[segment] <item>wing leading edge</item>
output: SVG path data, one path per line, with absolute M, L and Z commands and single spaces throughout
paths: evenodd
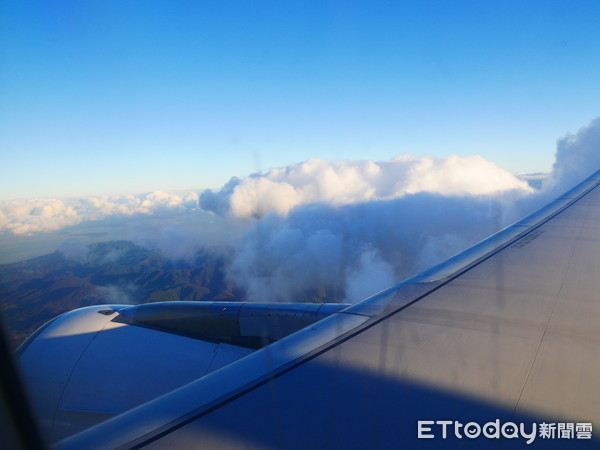
M 597 354 L 600 347 L 600 188 L 600 171 L 544 208 L 438 266 L 317 323 L 179 389 L 57 444 L 59 448 L 169 447 L 284 448 L 372 448 L 402 445 L 439 445 L 457 437 L 418 440 L 418 421 L 490 422 L 588 424 L 598 433 L 600 422 L 600 361 Z M 591 439 L 546 439 L 543 444 L 571 447 L 575 444 L 599 445 L 593 434 Z M 506 441 L 480 438 L 452 442 L 496 447 Z M 511 439 L 508 444 L 526 444 L 525 439 Z

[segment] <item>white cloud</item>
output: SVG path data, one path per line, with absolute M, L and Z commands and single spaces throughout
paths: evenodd
M 321 203 L 315 203 L 297 206 L 286 216 L 271 214 L 255 220 L 236 248 L 228 272 L 229 279 L 247 292 L 248 299 L 258 301 L 298 301 L 309 290 L 324 287 L 331 295 L 356 301 L 358 292 L 375 292 L 383 287 L 381 281 L 399 281 L 446 258 L 492 233 L 511 220 L 504 213 L 504 197 L 478 196 L 449 196 L 422 192 L 397 198 L 338 206 Z M 230 218 L 243 224 L 247 220 Z
M 513 191 L 521 193 L 533 192 L 527 184 L 494 164 L 478 156 L 460 157 L 452 155 L 445 159 L 401 155 L 389 161 L 338 161 L 332 162 L 316 159 L 272 170 L 263 175 L 255 175 L 242 179 L 233 179 L 218 192 L 205 191 L 200 198 L 202 208 L 218 213 L 227 212 L 237 218 L 262 217 L 271 212 L 285 215 L 299 205 L 321 202 L 336 206 L 372 201 L 392 199 L 421 192 L 435 193 L 447 196 L 484 195 Z
M 81 222 L 81 218 L 74 206 L 65 201 L 56 199 L 30 199 L 32 200 L 0 202 L 0 232 L 7 231 L 17 235 L 28 235 L 36 232 L 54 230 L 60 229 L 70 225 L 74 225 Z
M 98 298 L 99 301 L 103 303 L 121 305 L 134 305 L 138 303 L 134 299 L 134 295 L 137 289 L 134 285 L 130 284 L 124 286 L 109 285 L 101 286 L 95 286 L 95 291 L 91 296 Z
M 18 200 L 0 202 L 0 233 L 6 232 L 18 235 L 29 235 L 34 233 L 57 230 L 84 222 L 100 220 L 110 216 L 130 216 L 136 214 L 154 215 L 161 213 L 173 213 L 198 210 L 198 194 L 194 193 L 178 194 L 172 194 L 156 191 L 147 194 L 135 195 L 91 197 L 82 199 L 55 199 L 54 198 Z
M 516 199 L 530 196 L 534 191 L 528 184 L 479 156 L 438 158 L 401 155 L 389 161 L 327 161 L 315 159 L 240 179 L 234 178 L 219 191 L 204 191 L 200 199 L 201 206 L 238 223 L 250 223 L 250 229 L 238 244 L 228 272 L 229 280 L 245 289 L 250 300 L 294 301 L 311 289 L 324 286 L 331 294 L 354 301 L 442 260 L 491 233 L 509 221 L 514 211 L 506 207 Z
M 246 290 L 251 300 L 294 300 L 308 289 L 324 286 L 353 301 L 366 294 L 432 266 L 545 204 L 600 168 L 600 118 L 573 134 L 558 140 L 555 164 L 541 191 L 536 191 L 521 180 L 479 156 L 438 158 L 401 155 L 389 161 L 343 161 L 331 162 L 315 159 L 240 179 L 234 178 L 219 191 L 204 191 L 200 198 L 201 206 L 234 222 L 249 224 L 250 228 L 238 245 L 229 269 L 229 279 Z
M 349 270 L 346 279 L 345 287 L 346 301 L 353 303 L 361 300 L 380 291 L 393 285 L 396 281 L 394 268 L 387 262 L 382 259 L 377 250 L 369 249 L 362 253 L 359 259 L 358 267 Z
M 551 191 L 557 195 L 559 195 L 583 179 L 600 169 L 600 118 L 596 118 L 586 126 L 581 128 L 574 134 L 568 134 L 557 141 L 557 147 L 555 157 L 555 161 L 551 175 L 544 183 L 544 188 Z

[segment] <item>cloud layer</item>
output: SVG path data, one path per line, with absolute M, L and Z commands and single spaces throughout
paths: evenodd
M 95 221 L 111 216 L 129 216 L 137 214 L 145 215 L 166 214 L 175 214 L 179 212 L 197 210 L 199 197 L 197 193 L 172 194 L 156 191 L 140 195 L 130 195 L 107 197 L 90 197 L 83 199 L 55 199 L 49 198 L 6 201 L 0 202 L 0 233 L 11 233 L 15 235 L 28 235 L 39 232 L 52 231 L 84 222 Z
M 246 289 L 250 300 L 302 300 L 301 295 L 308 289 L 323 287 L 337 296 L 352 301 L 360 300 L 358 293 L 374 292 L 446 258 L 489 234 L 503 224 L 501 204 L 488 198 L 469 198 L 443 197 L 438 194 L 420 193 L 392 200 L 368 202 L 335 208 L 325 204 L 313 204 L 297 207 L 285 217 L 273 214 L 256 221 L 237 248 L 228 273 L 232 282 Z
M 573 134 L 568 134 L 557 141 L 557 148 L 552 173 L 545 186 L 545 189 L 551 190 L 559 195 L 571 187 L 600 169 L 600 118 L 597 118 L 588 125 L 579 129 L 577 133 Z
M 462 158 L 453 155 L 445 159 L 401 155 L 389 161 L 329 162 L 315 159 L 241 179 L 233 179 L 219 191 L 206 191 L 201 195 L 200 204 L 206 209 L 236 221 L 250 223 L 250 228 L 237 247 L 228 272 L 231 281 L 245 289 L 250 300 L 303 300 L 306 290 L 322 287 L 331 295 L 353 302 L 448 257 L 505 225 L 511 217 L 506 217 L 507 205 L 534 192 L 527 184 L 490 162 L 478 156 Z
M 318 286 L 327 288 L 331 295 L 350 301 L 356 301 L 447 258 L 545 204 L 600 168 L 600 119 L 596 119 L 587 126 L 558 140 L 553 171 L 537 192 L 504 170 L 478 156 L 463 158 L 453 156 L 443 159 L 402 155 L 390 161 L 328 162 L 316 159 L 240 179 L 234 178 L 220 190 L 203 192 L 200 199 L 201 206 L 219 215 L 250 224 L 250 229 L 237 246 L 229 270 L 229 279 L 245 289 L 251 300 L 304 300 L 303 293 Z
M 356 301 L 447 258 L 544 204 L 600 168 L 600 118 L 576 132 L 558 140 L 553 172 L 537 191 L 521 180 L 479 156 L 438 158 L 401 155 L 389 161 L 327 161 L 314 159 L 242 178 L 233 178 L 219 190 L 185 194 L 151 193 L 137 196 L 97 197 L 76 200 L 40 199 L 0 203 L 0 232 L 25 235 L 113 217 L 134 225 L 138 243 L 152 245 L 171 258 L 190 258 L 199 247 L 214 243 L 224 246 L 229 259 L 227 273 L 229 280 L 245 291 L 249 300 L 278 301 L 309 300 L 317 297 Z M 212 232 L 200 235 L 198 229 L 210 229 L 208 218 L 199 226 L 202 209 L 213 214 Z M 63 247 L 75 255 L 85 250 L 84 246 L 72 241 Z M 152 221 L 147 218 L 163 217 L 188 218 L 175 221 Z
M 465 196 L 488 195 L 508 191 L 531 192 L 531 188 L 524 182 L 479 155 L 461 158 L 453 155 L 443 159 L 431 157 L 418 157 L 410 155 L 401 155 L 389 161 L 341 161 L 329 162 L 319 159 L 314 159 L 269 171 L 265 174 L 255 174 L 243 179 L 233 178 L 219 191 L 205 191 L 199 200 L 202 208 L 220 214 L 229 214 L 237 218 L 262 217 L 270 213 L 285 215 L 297 206 L 319 202 L 335 206 L 393 199 L 421 192 L 435 193 L 447 196 Z

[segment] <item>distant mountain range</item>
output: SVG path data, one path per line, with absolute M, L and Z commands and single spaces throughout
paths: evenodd
M 162 301 L 246 301 L 245 292 L 226 279 L 225 273 L 228 254 L 206 250 L 199 250 L 192 260 L 174 261 L 163 256 L 159 251 L 139 246 L 130 241 L 109 241 L 91 244 L 68 257 L 60 251 L 16 263 L 0 265 L 0 312 L 12 345 L 16 348 L 28 336 L 47 321 L 62 313 L 86 306 L 102 304 L 138 304 Z M 303 302 L 340 302 L 338 289 L 315 286 L 296 300 Z
M 165 258 L 157 251 L 138 246 L 129 241 L 109 241 L 89 245 L 87 255 L 76 258 L 69 258 L 59 251 L 18 263 L 0 265 L 0 310 L 12 344 L 16 347 L 30 334 L 47 321 L 61 313 L 85 306 L 110 303 L 123 303 L 134 304 L 172 300 L 204 301 L 213 300 L 242 300 L 244 294 L 224 279 L 225 258 L 209 251 L 199 251 L 193 260 L 173 262 Z

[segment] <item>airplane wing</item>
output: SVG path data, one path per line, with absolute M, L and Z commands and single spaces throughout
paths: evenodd
M 599 171 L 572 190 L 540 210 L 443 263 L 359 303 L 331 315 L 177 389 L 58 443 L 55 448 L 353 448 L 440 447 L 501 448 L 514 445 L 571 448 L 578 446 L 598 447 L 600 434 L 600 185 Z

